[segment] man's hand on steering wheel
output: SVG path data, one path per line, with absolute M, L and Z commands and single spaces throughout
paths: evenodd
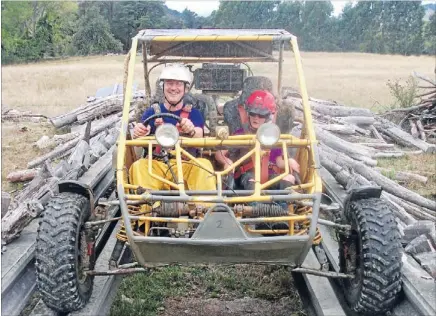
M 150 125 L 144 126 L 145 125 L 141 123 L 137 123 L 134 128 L 133 133 L 133 138 L 137 138 L 149 135 L 151 130 Z
M 188 134 L 188 135 L 193 133 L 195 128 L 195 127 L 191 120 L 187 118 L 182 118 L 180 122 L 181 123 L 177 123 L 177 126 L 179 126 L 183 134 Z

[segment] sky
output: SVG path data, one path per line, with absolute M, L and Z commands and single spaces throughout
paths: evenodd
M 168 0 L 164 3 L 170 8 L 181 12 L 186 8 L 196 13 L 201 16 L 206 16 L 210 15 L 212 11 L 218 9 L 219 5 L 219 1 L 205 0 L 192 1 L 174 0 Z M 341 13 L 343 8 L 348 1 L 332 1 L 334 8 L 334 15 L 336 16 Z

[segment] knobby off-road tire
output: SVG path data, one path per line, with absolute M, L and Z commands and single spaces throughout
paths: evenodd
M 343 273 L 355 273 L 355 278 L 350 280 L 343 279 L 344 293 L 345 297 L 351 309 L 359 315 L 378 315 L 383 314 L 392 309 L 397 301 L 401 287 L 402 248 L 400 241 L 400 236 L 394 216 L 386 203 L 376 198 L 351 202 L 349 208 L 345 214 L 352 227 L 352 239 L 340 238 L 340 266 Z
M 85 276 L 81 273 L 81 257 L 80 253 L 82 224 L 90 217 L 90 203 L 87 198 L 75 193 L 61 193 L 51 199 L 45 209 L 39 225 L 36 247 L 36 260 L 37 286 L 46 305 L 59 312 L 69 312 L 83 308 L 91 296 L 93 284 L 93 277 Z

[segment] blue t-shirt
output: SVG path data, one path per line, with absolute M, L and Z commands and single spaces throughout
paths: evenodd
M 204 127 L 204 120 L 201 113 L 198 109 L 192 108 L 192 109 L 188 117 L 192 122 L 195 127 L 205 128 Z M 182 110 L 183 109 L 181 109 L 177 111 L 171 111 L 167 110 L 163 103 L 159 105 L 160 107 L 161 113 L 170 113 L 180 117 Z M 155 114 L 153 107 L 151 107 L 146 110 L 142 116 L 141 121 L 142 122 L 149 117 L 154 114 Z M 167 117 L 163 117 L 163 119 L 164 123 L 168 123 L 173 125 L 177 125 L 177 121 L 175 119 Z M 150 134 L 154 134 L 156 129 L 155 124 L 155 120 L 151 120 L 149 123 L 151 130 Z

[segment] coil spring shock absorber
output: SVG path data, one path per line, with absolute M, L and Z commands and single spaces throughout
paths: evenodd
M 125 221 L 121 222 L 119 229 L 116 235 L 116 238 L 121 241 L 126 243 L 127 239 L 126 231 L 125 227 L 124 222 Z M 128 208 L 129 214 L 135 216 L 133 215 L 137 215 L 142 212 L 141 211 L 140 207 L 129 205 Z M 138 221 L 135 221 L 131 223 L 134 224 L 135 227 Z
M 312 214 L 312 207 L 308 206 L 301 206 L 296 209 L 296 214 L 301 215 L 308 215 Z M 321 234 L 317 226 L 316 228 L 316 232 L 313 241 L 313 245 L 319 245 L 322 239 Z M 302 230 L 309 230 L 310 225 L 310 221 L 308 220 L 301 222 L 302 228 Z

